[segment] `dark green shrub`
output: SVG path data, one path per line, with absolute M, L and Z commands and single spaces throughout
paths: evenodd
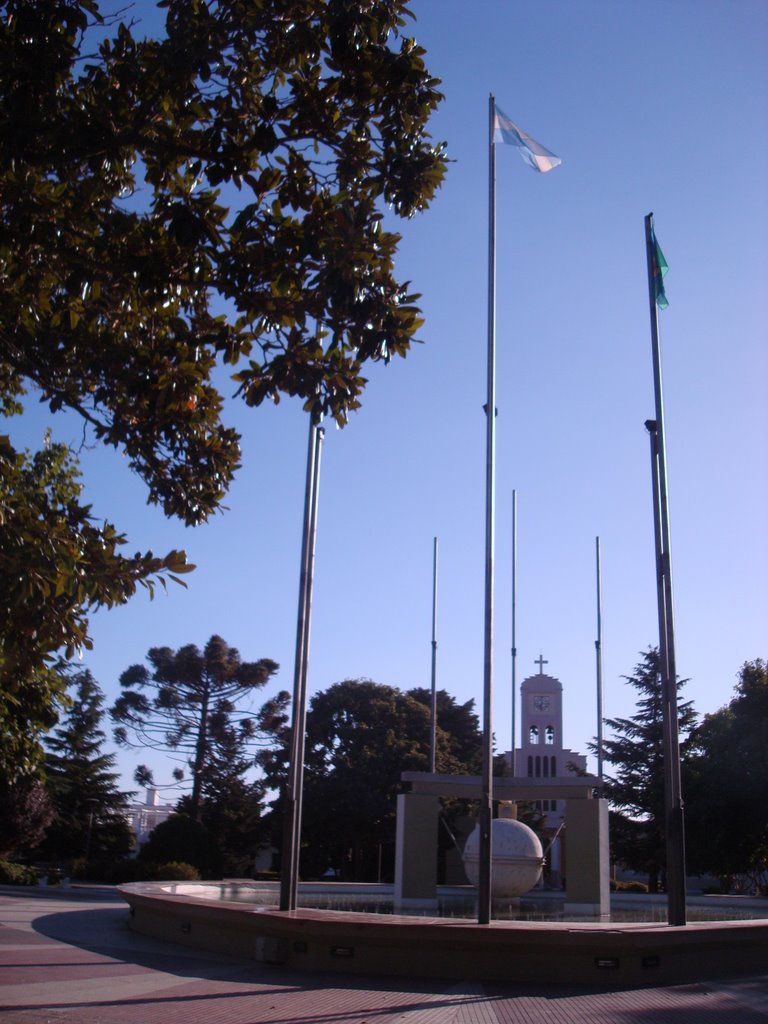
M 82 857 L 69 862 L 69 874 L 72 879 L 110 885 L 133 880 L 133 876 L 135 872 L 135 861 L 126 859 L 100 859 L 87 861 Z
M 173 861 L 167 863 L 156 865 L 156 880 L 162 880 L 195 881 L 200 880 L 201 876 L 197 868 L 187 862 Z
M 183 814 L 174 814 L 155 828 L 147 841 L 141 848 L 138 861 L 156 864 L 164 864 L 178 862 L 193 865 L 203 878 L 220 878 L 222 873 L 221 856 L 216 839 L 202 824 Z
M 38 873 L 34 868 L 8 861 L 0 860 L 0 884 L 26 886 L 36 885 L 38 881 Z
M 178 860 L 159 862 L 135 859 L 115 861 L 104 860 L 87 862 L 81 859 L 70 864 L 71 877 L 100 884 L 117 885 L 137 881 L 195 881 L 200 879 L 200 872 L 194 865 Z
M 133 880 L 138 881 L 195 881 L 200 880 L 200 873 L 196 867 L 186 862 L 176 861 L 157 863 L 142 860 L 137 862 Z

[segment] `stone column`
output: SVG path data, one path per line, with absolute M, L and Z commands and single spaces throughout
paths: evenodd
M 439 797 L 409 793 L 397 795 L 397 818 L 394 901 L 395 908 L 418 907 L 432 908 L 437 906 L 437 856 Z
M 610 913 L 608 802 L 604 799 L 575 799 L 566 801 L 566 895 L 565 912 L 573 914 L 589 914 L 599 917 L 607 917 Z

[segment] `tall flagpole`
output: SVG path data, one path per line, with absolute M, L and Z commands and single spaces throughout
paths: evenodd
M 599 535 L 596 539 L 596 586 L 597 608 L 597 637 L 595 642 L 596 658 L 597 715 L 597 774 L 600 781 L 601 796 L 602 794 L 603 770 L 603 693 L 602 670 L 602 594 L 601 573 L 600 540 Z
M 436 771 L 437 710 L 437 692 L 436 688 L 437 670 L 437 585 L 438 563 L 438 540 L 436 536 L 433 541 L 433 580 L 432 603 L 432 635 L 431 646 L 432 650 L 431 665 L 431 717 L 430 740 L 430 771 L 433 775 Z
M 493 794 L 492 767 L 493 627 L 495 514 L 495 418 L 496 412 L 495 359 L 495 290 L 496 268 L 495 241 L 495 148 L 494 144 L 495 100 L 492 93 L 489 97 L 489 238 L 488 267 L 488 306 L 486 434 L 485 602 L 484 625 L 484 659 L 482 769 L 480 820 L 478 905 L 478 924 L 488 924 L 491 918 L 492 826 L 492 808 Z
M 517 499 L 516 490 L 513 489 L 512 500 L 512 638 L 511 701 L 511 765 L 512 777 L 516 776 L 516 706 L 517 702 L 516 669 L 517 650 L 516 643 L 516 591 L 517 533 Z
M 280 888 L 280 910 L 296 910 L 298 889 L 306 720 L 306 699 L 312 594 L 319 487 L 320 458 L 324 431 L 315 415 L 310 414 L 306 475 L 299 600 L 295 659 L 289 772 L 285 800 Z
M 684 838 L 684 815 L 681 786 L 677 698 L 677 681 L 674 634 L 674 622 L 663 397 L 656 286 L 656 249 L 653 230 L 653 214 L 645 216 L 645 229 L 656 419 L 646 424 L 651 442 L 656 548 L 656 556 L 660 643 L 659 652 L 662 682 L 662 705 L 664 733 L 664 755 L 668 920 L 670 925 L 686 925 L 686 880 Z

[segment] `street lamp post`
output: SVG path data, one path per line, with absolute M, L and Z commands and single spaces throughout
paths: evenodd
M 88 798 L 86 802 L 89 806 L 88 818 L 88 822 L 85 851 L 85 859 L 86 863 L 89 861 L 90 857 L 92 838 L 93 824 L 95 812 L 98 801 L 96 798 Z

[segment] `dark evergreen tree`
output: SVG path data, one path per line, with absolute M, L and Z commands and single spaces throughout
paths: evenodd
M 460 705 L 453 696 L 443 689 L 436 691 L 437 725 L 444 735 L 445 743 L 436 750 L 436 767 L 438 772 L 453 773 L 480 774 L 482 761 L 482 740 L 478 718 L 474 708 L 474 699 Z M 424 688 L 412 688 L 406 693 L 431 710 L 431 690 Z
M 36 775 L 18 775 L 11 781 L 0 775 L 0 859 L 16 856 L 25 857 L 42 839 L 54 816 L 54 809 L 44 785 Z
M 222 874 L 222 861 L 219 847 L 215 836 L 200 822 L 183 813 L 176 813 L 156 826 L 139 852 L 139 860 L 145 863 L 160 865 L 173 862 L 190 864 L 198 870 L 204 879 L 220 878 Z
M 127 802 L 132 794 L 120 791 L 117 784 L 119 775 L 114 771 L 115 755 L 102 752 L 106 736 L 100 726 L 104 713 L 102 692 L 88 669 L 72 675 L 68 685 L 71 701 L 58 727 L 46 739 L 45 784 L 56 815 L 35 852 L 36 858 L 56 861 L 84 857 L 94 860 L 121 857 L 130 851 L 134 838 L 126 820 Z
M 301 873 L 305 877 L 321 876 L 329 867 L 341 872 L 342 878 L 359 881 L 377 879 L 380 864 L 383 878 L 393 877 L 397 793 L 402 792 L 401 772 L 429 770 L 430 722 L 429 704 L 395 688 L 364 679 L 343 681 L 312 697 L 308 710 L 302 829 Z M 445 692 L 438 693 L 437 769 L 452 772 L 476 772 L 480 738 L 471 702 L 460 706 Z M 286 780 L 289 727 L 278 716 L 276 732 L 280 742 L 259 755 L 268 788 L 279 789 Z M 273 803 L 273 842 L 280 848 L 282 841 L 281 800 Z M 456 740 L 444 729 L 451 723 L 457 730 Z M 466 753 L 469 762 L 458 759 Z
M 203 771 L 200 820 L 215 841 L 221 870 L 225 875 L 243 877 L 252 875 L 256 855 L 262 843 L 269 841 L 268 826 L 262 814 L 265 789 L 262 780 L 248 779 L 254 768 L 254 758 L 247 748 L 247 739 L 240 730 L 229 724 L 219 723 L 212 731 L 212 742 L 208 760 Z M 191 797 L 184 797 L 179 803 L 179 811 L 188 813 L 191 809 Z
M 603 740 L 604 762 L 614 770 L 606 771 L 604 789 L 612 807 L 611 833 L 612 857 L 632 870 L 648 873 L 650 890 L 656 891 L 663 876 L 666 861 L 662 699 L 658 649 L 652 648 L 643 654 L 632 675 L 622 677 L 638 691 L 637 713 L 630 718 L 605 719 L 605 723 L 614 734 Z M 678 700 L 678 725 L 681 742 L 695 725 L 696 717 L 692 702 Z M 677 686 L 679 694 L 686 681 L 678 680 Z
M 425 706 L 397 689 L 365 680 L 341 682 L 312 697 L 307 717 L 307 746 L 303 817 L 305 847 L 302 851 L 302 872 L 318 875 L 329 867 L 340 870 L 342 878 L 357 881 L 376 880 L 380 850 L 387 878 L 391 877 L 395 835 L 396 796 L 401 790 L 400 774 L 406 770 L 428 770 L 429 711 Z M 437 742 L 444 744 L 442 735 Z
M 191 770 L 191 794 L 187 806 L 191 817 L 197 820 L 201 817 L 206 780 L 221 749 L 236 734 L 242 746 L 259 739 L 259 727 L 264 711 L 258 712 L 248 707 L 248 699 L 272 677 L 279 667 L 276 662 L 265 658 L 255 662 L 243 662 L 238 651 L 214 634 L 202 652 L 193 644 L 174 651 L 169 648 L 151 648 L 147 656 L 154 672 L 140 664 L 131 666 L 119 677 L 123 692 L 109 712 L 116 725 L 114 736 L 118 744 L 150 748 L 177 756 Z M 153 783 L 152 772 L 141 765 L 136 779 L 146 786 Z M 287 702 L 289 695 L 282 693 L 268 703 L 269 708 Z
M 705 716 L 689 739 L 690 782 L 686 796 L 686 824 L 689 868 L 698 873 L 710 873 L 724 879 L 726 886 L 736 877 L 746 880 L 750 887 L 762 892 L 768 888 L 768 664 L 760 658 L 742 665 L 733 699 L 721 709 Z

